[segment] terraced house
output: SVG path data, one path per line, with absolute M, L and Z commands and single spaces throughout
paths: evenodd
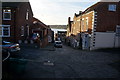
M 120 47 L 120 1 L 116 2 L 99 2 L 91 6 L 84 11 L 82 13 L 80 10 L 79 14 L 75 14 L 72 22 L 69 17 L 68 21 L 68 26 L 69 26 L 67 34 L 68 39 L 66 40 L 74 47 L 81 47 L 83 49 L 87 49 L 92 50 L 102 48 L 107 48 Z
M 1 36 L 3 40 L 14 42 L 20 42 L 26 40 L 29 35 L 29 28 L 32 23 L 33 15 L 33 13 L 29 2 L 2 2 L 2 25 L 1 23 L 0 28 L 2 33 Z
M 43 47 L 45 47 L 50 41 L 51 38 L 52 40 L 52 31 L 49 26 L 48 26 L 36 18 L 33 17 L 33 14 L 30 3 L 28 0 L 24 0 L 27 2 L 2 2 L 2 24 L 0 24 L 0 28 L 1 32 L 0 36 L 2 37 L 2 40 L 13 42 L 20 43 L 20 44 L 23 43 L 27 44 L 32 43 L 32 45 L 35 41 L 32 39 L 34 32 L 36 35 L 36 33 L 40 35 L 39 40 L 38 42 L 38 40 L 36 41 L 38 45 L 38 46 Z M 49 42 L 48 40 L 49 37 Z

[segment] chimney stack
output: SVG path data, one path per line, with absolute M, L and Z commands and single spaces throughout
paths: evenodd
M 82 11 L 79 11 L 79 15 L 83 14 L 82 13 Z
M 72 18 L 68 17 L 68 25 L 70 32 L 71 30 L 71 19 Z

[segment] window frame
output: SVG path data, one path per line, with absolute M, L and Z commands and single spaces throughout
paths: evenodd
M 3 20 L 11 20 L 11 9 L 3 9 L 3 16 Z M 9 13 L 10 14 L 10 18 L 8 19 L 9 18 L 5 18 L 5 14 L 7 13 L 8 14 Z M 4 10 L 10 10 L 10 12 L 5 12 Z
M 86 31 L 88 31 L 89 22 L 89 18 L 87 16 L 86 18 Z
M 81 23 L 82 27 L 81 25 L 81 31 L 84 31 L 84 26 L 85 26 L 84 22 L 84 18 L 83 17 Z
M 26 20 L 29 20 L 29 12 L 27 10 L 26 15 Z
M 10 25 L 0 25 L 2 32 L 0 36 L 1 37 L 10 37 Z M 8 36 L 4 35 L 4 27 L 8 27 L 8 35 L 6 35 Z
M 114 13 L 117 9 L 117 5 L 115 4 L 109 4 L 108 7 L 108 11 L 113 11 Z

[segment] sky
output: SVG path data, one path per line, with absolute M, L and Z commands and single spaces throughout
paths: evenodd
M 68 19 L 68 17 L 72 17 L 70 18 L 73 19 L 75 13 L 77 13 L 78 15 L 79 11 L 83 11 L 87 8 L 99 1 L 100 0 L 91 0 L 93 1 L 89 0 L 29 0 L 33 11 L 34 17 L 38 18 L 40 20 L 47 25 L 67 25 Z

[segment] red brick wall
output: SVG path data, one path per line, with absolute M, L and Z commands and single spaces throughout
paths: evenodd
M 32 24 L 33 13 L 32 12 L 29 2 L 24 2 L 22 3 L 18 6 L 16 7 L 18 8 L 12 7 L 10 8 L 12 12 L 11 15 L 11 20 L 7 21 L 3 20 L 2 23 L 2 24 L 6 25 L 4 24 L 8 25 L 12 25 L 10 27 L 10 37 L 4 38 L 3 36 L 3 40 L 5 40 L 13 42 L 18 42 L 18 40 L 23 40 L 27 38 L 25 36 L 21 37 L 21 26 L 24 26 L 25 28 L 25 35 L 27 31 L 26 25 L 27 27 L 27 24 L 30 25 Z M 29 20 L 26 20 L 26 14 L 28 8 L 29 12 Z
M 71 29 L 71 34 L 77 35 L 78 34 L 81 32 L 84 32 L 91 33 L 92 29 L 92 23 L 93 15 L 93 11 L 89 12 L 86 14 L 81 15 L 77 17 L 74 17 L 74 18 Z M 87 28 L 86 23 L 86 18 L 88 18 L 88 30 L 87 30 L 86 26 Z M 84 23 L 84 28 L 82 24 Z M 84 20 L 83 21 L 83 19 L 84 19 Z
M 99 32 L 113 31 L 117 30 L 116 29 L 116 25 L 120 23 L 120 21 L 118 21 L 118 15 L 120 10 L 118 6 L 119 6 L 118 3 L 111 2 L 107 3 L 108 2 L 104 3 L 101 3 L 97 9 L 96 8 L 97 16 L 97 27 L 96 31 Z M 109 4 L 116 4 L 117 5 L 117 9 L 114 13 L 114 11 L 108 11 L 108 8 Z
M 94 12 L 92 11 L 87 13 L 83 15 L 82 14 L 82 19 L 83 19 L 85 20 L 82 20 L 81 25 L 81 32 L 84 32 L 91 33 L 92 29 L 92 25 L 93 15 Z M 87 30 L 86 20 L 87 22 L 86 18 L 88 18 L 88 28 Z M 82 25 L 83 27 L 82 22 L 84 22 L 84 26 L 82 31 Z
M 98 4 L 92 7 L 90 7 L 94 9 L 90 9 L 92 10 L 88 12 L 81 15 L 77 17 L 74 17 L 73 22 L 71 28 L 71 34 L 74 34 L 75 35 L 79 33 L 79 28 L 80 30 L 80 32 L 86 32 L 91 34 L 92 32 L 92 23 L 93 25 L 92 21 L 93 19 L 97 22 L 94 22 L 95 25 L 96 23 L 96 31 L 99 32 L 114 31 L 116 30 L 116 25 L 117 25 L 119 24 L 120 26 L 120 1 L 119 3 L 113 2 L 99 2 L 101 3 L 96 3 Z M 108 8 L 109 4 L 113 4 L 117 5 L 117 10 L 115 12 L 109 11 L 108 12 Z M 88 31 L 86 31 L 86 17 L 88 17 Z M 82 29 L 82 23 L 83 22 L 84 23 L 84 27 Z M 82 19 L 84 18 L 84 20 L 82 20 L 83 21 L 81 23 L 81 18 Z M 78 20 L 80 19 L 80 21 L 76 21 Z M 95 14 L 95 17 L 94 16 L 93 14 Z M 95 18 L 96 18 L 95 20 L 94 18 Z M 80 28 L 81 26 L 81 30 Z M 95 13 L 96 12 L 98 13 Z
M 14 13 L 15 9 L 13 7 L 12 10 L 11 8 L 7 8 L 8 9 L 10 9 L 11 9 L 11 15 L 11 20 L 2 20 L 2 25 L 10 25 L 10 37 L 4 37 L 1 39 L 8 41 L 13 41 L 14 43 L 15 39 L 14 35 L 15 33 L 15 20 L 14 22 L 15 18 L 14 19 L 15 14 Z M 2 7 L 2 11 L 5 9 L 7 9 L 6 8 L 3 8 Z M 3 18 L 2 17 L 2 19 L 3 19 Z
M 33 14 L 32 13 L 31 8 L 29 4 L 30 3 L 23 3 L 23 5 L 22 3 L 18 9 L 17 8 L 16 15 L 16 32 L 17 36 L 16 34 L 16 40 L 22 40 L 26 39 L 27 35 L 27 23 L 29 26 L 32 25 Z M 22 38 L 21 35 L 21 26 L 24 26 L 25 30 L 25 34 Z M 26 19 L 26 13 L 28 8 L 29 12 L 29 17 L 27 21 Z

